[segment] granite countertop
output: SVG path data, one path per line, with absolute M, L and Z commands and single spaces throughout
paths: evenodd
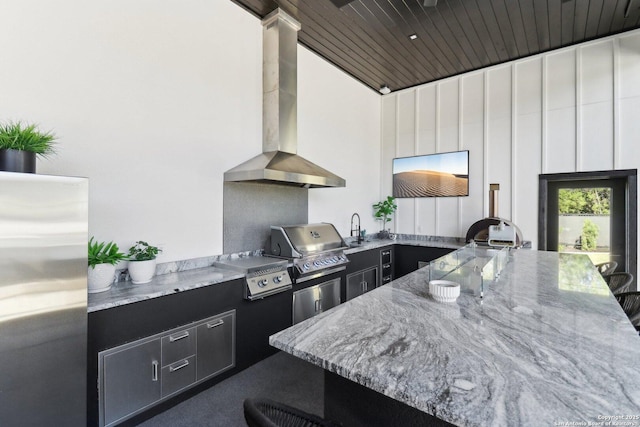
M 159 275 L 153 278 L 151 282 L 144 284 L 134 284 L 129 281 L 118 282 L 112 286 L 110 290 L 105 292 L 89 294 L 88 301 L 88 312 L 92 312 L 173 294 L 179 292 L 216 284 L 244 277 L 243 274 L 213 267 L 206 267 Z
M 483 299 L 464 293 L 453 303 L 439 303 L 428 297 L 427 270 L 421 269 L 272 336 L 269 343 L 278 348 L 369 388 L 456 425 L 467 426 L 552 426 L 565 422 L 604 425 L 607 416 L 640 416 L 640 338 L 586 255 L 574 255 L 524 250 L 516 250 L 497 281 L 491 284 Z M 629 420 L 639 425 L 638 418 Z
M 348 255 L 349 254 L 396 244 L 414 246 L 457 249 L 465 245 L 464 239 L 447 237 L 431 236 L 397 235 L 394 239 L 380 239 L 367 237 L 360 245 L 352 246 L 344 251 Z M 356 238 L 346 238 L 345 240 L 349 245 Z
M 242 274 L 222 269 L 211 267 L 214 261 L 236 257 L 237 253 L 230 255 L 221 255 L 177 262 L 167 263 L 157 267 L 160 271 L 149 284 L 136 285 L 129 281 L 120 281 L 114 284 L 110 290 L 100 293 L 88 294 L 88 312 L 98 311 L 145 300 L 164 296 L 179 292 L 217 284 L 244 277 Z M 357 247 L 344 250 L 348 254 L 373 249 L 398 243 L 419 246 L 442 247 L 455 249 L 463 245 L 461 239 L 432 236 L 422 236 L 400 235 L 395 240 L 383 239 L 368 239 Z M 240 256 L 254 256 L 262 252 L 260 251 L 245 252 Z

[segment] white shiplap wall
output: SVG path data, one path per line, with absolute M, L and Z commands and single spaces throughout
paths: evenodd
M 538 177 L 540 173 L 551 173 L 640 168 L 640 145 L 637 141 L 640 130 L 640 32 L 638 30 L 484 69 L 387 95 L 382 101 L 381 197 L 391 194 L 392 182 L 391 164 L 394 157 L 462 150 L 470 150 L 470 197 L 398 199 L 398 211 L 392 224 L 395 232 L 464 237 L 471 223 L 488 215 L 488 188 L 490 183 L 500 183 L 500 216 L 514 221 L 521 229 L 525 238 L 537 247 Z

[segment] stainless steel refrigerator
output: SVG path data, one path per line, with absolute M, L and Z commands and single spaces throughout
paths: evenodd
M 0 172 L 0 426 L 86 426 L 87 330 L 87 288 L 88 186 L 87 178 L 60 177 L 22 173 Z

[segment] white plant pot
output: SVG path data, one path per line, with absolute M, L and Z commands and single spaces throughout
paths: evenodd
M 152 260 L 138 261 L 134 261 L 130 260 L 128 263 L 128 271 L 133 284 L 140 284 L 147 283 L 151 281 L 155 274 L 156 266 L 156 260 L 154 259 Z
M 109 290 L 114 280 L 115 272 L 115 265 L 105 263 L 103 264 L 99 264 L 94 267 L 88 267 L 88 293 L 97 293 Z

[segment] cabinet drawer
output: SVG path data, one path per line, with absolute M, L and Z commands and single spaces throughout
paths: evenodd
M 162 397 L 166 397 L 190 385 L 196 381 L 196 358 L 195 355 L 185 359 L 179 360 L 162 368 Z
M 197 326 L 197 379 L 201 380 L 205 378 L 218 373 L 231 367 L 235 366 L 235 311 L 224 316 L 212 318 Z
M 162 366 L 164 367 L 177 361 L 188 358 L 196 353 L 196 332 L 195 328 L 190 328 L 177 331 L 162 337 Z

